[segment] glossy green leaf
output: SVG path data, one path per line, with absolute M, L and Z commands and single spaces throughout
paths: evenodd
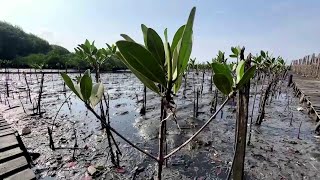
M 177 46 L 173 52 L 172 55 L 172 67 L 173 77 L 171 78 L 176 79 L 178 75 L 178 61 L 179 55 L 178 51 L 181 45 L 181 41 L 180 40 Z
M 88 40 L 87 38 L 84 45 L 89 49 L 89 48 L 91 45 L 89 41 Z
M 84 74 L 82 78 L 81 77 L 80 85 L 81 93 L 84 101 L 87 102 L 89 99 L 91 95 L 92 89 L 92 81 L 91 77 L 87 74 Z
M 242 88 L 245 84 L 249 82 L 249 81 L 254 75 L 256 70 L 256 66 L 251 66 L 244 74 L 240 81 L 237 83 L 236 88 L 238 89 Z
M 155 83 L 136 70 L 136 69 L 132 67 L 120 53 L 121 52 L 117 52 L 116 54 L 123 63 L 130 69 L 133 74 L 135 74 L 138 79 L 147 87 L 154 92 L 155 92 L 160 95 L 159 89 L 155 84 Z
M 113 49 L 112 48 L 107 42 L 106 44 L 109 50 Z M 120 35 L 121 35 L 121 34 L 120 33 Z
M 133 42 L 135 42 L 132 38 L 125 34 L 120 34 L 120 36 L 122 36 L 125 40 Z
M 172 73 L 173 69 L 172 69 L 171 48 L 169 43 L 168 41 L 167 30 L 166 28 L 164 32 L 165 40 L 164 45 L 165 57 L 165 61 L 166 59 L 164 66 L 168 67 L 167 68 L 167 78 L 169 82 L 170 78 L 172 81 Z
M 83 97 L 81 93 L 81 91 L 80 84 L 77 84 L 73 87 L 75 87 L 75 89 L 79 96 L 78 96 L 83 102 Z M 80 80 L 81 82 L 81 79 Z
M 237 58 L 239 56 L 232 54 L 228 56 L 232 58 Z
M 244 74 L 245 62 L 246 61 L 242 60 L 238 63 L 236 70 L 236 77 L 237 75 L 236 83 L 238 83 L 240 81 Z
M 228 66 L 228 65 L 222 63 L 214 62 L 212 64 L 212 68 L 215 74 L 223 74 L 227 77 L 229 82 L 233 82 L 233 79 L 232 74 Z
M 152 53 L 155 58 L 157 59 L 160 66 L 163 66 L 165 62 L 165 57 L 164 46 L 160 36 L 154 30 L 150 28 L 148 28 L 147 33 L 147 42 L 146 46 L 148 50 Z
M 76 90 L 74 86 L 73 82 L 69 76 L 65 73 L 61 73 L 61 75 L 65 83 L 70 89 L 70 90 L 76 94 L 79 98 L 81 98 L 79 94 Z
M 121 54 L 130 66 L 152 81 L 162 84 L 164 86 L 166 86 L 166 82 L 165 75 L 163 68 L 160 66 L 158 62 L 151 53 L 151 52 L 141 45 L 134 42 L 124 41 L 117 41 L 116 44 Z
M 239 54 L 238 49 L 234 47 L 231 47 L 231 51 L 232 51 L 235 56 L 236 54 L 236 58 Z
M 231 90 L 232 92 L 233 84 L 229 81 L 228 77 L 223 74 L 217 73 L 219 74 L 214 74 L 213 79 L 215 85 L 218 89 L 220 91 L 224 94 L 226 95 L 230 94 Z
M 91 106 L 94 107 L 101 101 L 104 91 L 104 87 L 102 83 L 95 83 L 97 84 L 93 85 L 91 95 L 89 99 Z
M 173 52 L 181 39 L 182 36 L 185 28 L 185 25 L 184 25 L 180 27 L 175 34 L 171 45 L 172 51 L 171 53 L 173 53 Z
M 165 43 L 169 42 L 168 41 L 167 29 L 166 27 L 164 31 Z
M 143 24 L 141 24 L 141 29 L 143 33 L 144 41 L 145 45 L 147 45 L 147 35 L 148 27 Z
M 181 38 L 181 46 L 179 50 L 178 67 L 177 65 L 178 70 L 178 74 L 183 73 L 185 69 L 186 68 L 191 54 L 192 48 L 192 42 L 193 26 L 196 9 L 197 8 L 193 7 L 190 13 L 186 26 L 185 26 L 183 34 Z

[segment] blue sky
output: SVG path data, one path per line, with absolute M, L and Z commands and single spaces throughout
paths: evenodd
M 219 50 L 225 51 L 229 55 L 231 46 L 239 45 L 245 46 L 248 52 L 256 53 L 262 49 L 270 51 L 276 56 L 280 55 L 288 61 L 313 53 L 320 53 L 320 0 L 244 0 L 240 1 L 186 0 L 94 0 L 87 1 L 83 0 L 0 0 L 0 19 L 22 27 L 25 31 L 33 33 L 47 40 L 51 43 L 61 45 L 72 51 L 79 43 L 83 43 L 85 39 L 95 40 L 98 46 L 102 47 L 106 43 L 113 43 L 121 39 L 119 33 L 126 33 L 136 40 L 142 42 L 142 34 L 140 28 L 141 23 L 153 28 L 163 37 L 163 29 L 168 28 L 170 38 L 179 27 L 186 22 L 189 12 L 193 6 L 197 7 L 194 29 L 194 41 L 192 57 L 197 57 L 197 61 L 204 62 L 215 56 Z

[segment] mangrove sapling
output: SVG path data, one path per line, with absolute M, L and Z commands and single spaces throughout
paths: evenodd
M 166 149 L 166 126 L 167 118 L 169 113 L 175 114 L 174 102 L 172 95 L 178 91 L 181 85 L 182 77 L 186 70 L 190 56 L 192 47 L 192 31 L 195 12 L 195 7 L 191 11 L 191 12 L 186 25 L 181 26 L 175 34 L 171 45 L 168 43 L 167 30 L 164 31 L 165 39 L 164 43 L 158 34 L 154 30 L 143 25 L 141 26 L 144 37 L 145 46 L 140 45 L 128 36 L 124 34 L 121 36 L 127 41 L 119 41 L 116 43 L 119 50 L 118 56 L 122 61 L 147 87 L 161 96 L 161 109 L 160 116 L 159 139 L 158 156 L 157 160 L 158 164 L 158 173 L 157 178 L 161 180 L 162 166 L 167 158 L 164 158 Z M 160 88 L 155 84 L 160 84 Z
M 87 109 L 102 123 L 104 123 L 104 126 L 111 131 L 117 135 L 126 142 L 133 147 L 151 158 L 157 160 L 157 157 L 154 156 L 142 149 L 138 147 L 129 140 L 122 136 L 119 132 L 114 129 L 108 124 L 107 124 L 105 119 L 94 110 L 94 108 L 100 101 L 103 95 L 104 88 L 102 84 L 103 83 L 97 83 L 93 85 L 89 74 L 86 72 L 81 78 L 79 83 L 75 84 L 73 82 L 69 76 L 63 73 L 61 74 L 67 86 L 71 89 L 73 93 L 75 93 L 80 100 L 82 100 Z
M 107 43 L 108 49 L 100 48 L 102 49 L 97 49 L 94 44 L 94 40 L 91 44 L 87 39 L 85 43 L 80 45 L 76 48 L 75 49 L 76 53 L 79 57 L 84 59 L 88 61 L 95 71 L 95 79 L 96 83 L 97 83 L 101 82 L 100 77 L 100 68 L 103 63 L 108 59 L 115 54 L 116 50 L 116 46 L 111 46 Z M 117 155 L 115 155 L 112 146 L 115 145 L 118 151 L 117 152 L 121 154 L 118 145 L 113 137 L 112 133 L 111 132 L 108 128 L 106 128 L 105 124 L 108 124 L 105 112 L 102 97 L 99 102 L 100 106 L 100 112 L 101 120 L 106 121 L 100 125 L 103 127 L 101 128 L 106 130 L 108 143 L 112 162 L 115 166 L 120 167 L 120 165 L 116 162 L 119 162 L 119 159 L 116 160 Z M 105 106 L 109 106 L 106 103 Z M 113 145 L 112 143 L 113 140 Z
M 282 74 L 285 69 L 285 65 L 284 60 L 280 57 L 279 57 L 276 59 L 269 56 L 267 52 L 265 56 L 264 54 L 264 58 L 266 58 L 265 65 L 266 63 L 266 68 L 265 72 L 271 73 L 269 77 L 269 80 L 268 85 L 266 89 L 261 95 L 261 97 L 259 109 L 259 114 L 257 119 L 256 122 L 257 125 L 261 125 L 262 122 L 264 118 L 265 112 L 265 106 L 267 101 L 269 97 L 269 95 L 273 87 L 276 85 L 283 74 Z

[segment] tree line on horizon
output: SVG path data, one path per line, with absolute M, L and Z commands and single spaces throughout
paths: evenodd
M 86 69 L 90 68 L 90 64 L 85 60 L 81 58 L 74 53 L 69 51 L 65 48 L 58 45 L 50 44 L 45 40 L 31 33 L 26 33 L 22 28 L 13 25 L 7 22 L 0 21 L 0 68 L 33 68 L 56 69 L 63 69 L 67 68 L 78 69 Z M 126 66 L 119 60 L 115 57 L 110 57 L 101 67 L 101 71 L 109 71 L 113 70 L 126 69 Z

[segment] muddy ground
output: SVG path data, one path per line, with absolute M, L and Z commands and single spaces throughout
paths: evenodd
M 10 74 L 8 78 L 10 96 L 6 101 L 5 74 L 1 74 L 1 101 L 0 109 L 5 119 L 19 131 L 26 127 L 31 129 L 31 133 L 23 136 L 23 141 L 30 152 L 36 152 L 42 154 L 34 161 L 35 165 L 34 170 L 40 179 L 152 179 L 156 172 L 156 162 L 135 150 L 117 137 L 122 152 L 121 163 L 122 169 L 113 169 L 108 154 L 106 137 L 99 122 L 73 94 L 71 96 L 58 115 L 53 128 L 54 145 L 60 149 L 53 151 L 49 148 L 49 143 L 47 127 L 52 127 L 54 117 L 62 103 L 69 95 L 71 91 L 63 92 L 63 82 L 59 74 L 45 74 L 44 92 L 41 107 L 44 113 L 41 117 L 33 114 L 32 107 L 36 104 L 41 75 L 30 74 L 26 75 L 31 91 L 33 106 L 27 98 L 26 83 L 23 75 Z M 247 179 L 320 179 L 319 171 L 320 165 L 319 137 L 313 133 L 316 122 L 309 117 L 305 109 L 293 95 L 292 89 L 286 87 L 286 81 L 279 83 L 277 96 L 267 105 L 265 120 L 260 127 L 253 125 L 252 145 L 247 147 L 246 162 L 245 170 Z M 196 179 L 200 180 L 225 179 L 232 161 L 234 141 L 235 113 L 235 103 L 231 100 L 219 115 L 194 141 L 171 158 L 168 162 L 168 166 L 164 170 L 164 179 Z M 125 136 L 147 151 L 156 155 L 158 142 L 157 138 L 159 121 L 160 105 L 160 98 L 154 93 L 147 91 L 147 110 L 145 116 L 141 116 L 139 112 L 142 106 L 143 86 L 131 73 L 107 73 L 102 75 L 102 80 L 110 96 L 110 103 L 111 125 Z M 213 93 L 209 91 L 210 82 L 209 73 L 205 73 L 205 82 L 199 100 L 199 118 L 193 118 L 193 76 L 190 72 L 188 78 L 185 99 L 182 94 L 184 84 L 175 98 L 177 106 L 177 116 L 181 131 L 177 127 L 174 122 L 170 120 L 167 140 L 169 150 L 180 145 L 183 141 L 189 137 L 212 115 L 210 111 L 210 103 L 213 97 Z M 97 172 L 93 177 L 88 174 L 87 167 L 91 165 L 96 166 Z M 195 87 L 201 87 L 202 73 L 199 77 L 195 76 Z M 258 93 L 253 119 L 254 123 L 257 117 L 257 108 L 260 97 Z M 77 138 L 78 148 L 75 152 L 76 160 L 72 159 L 74 143 Z M 254 100 L 252 89 L 250 103 Z M 219 94 L 219 104 L 224 99 Z M 71 74 L 72 78 L 78 74 Z M 249 109 L 251 113 L 252 104 Z M 302 111 L 297 110 L 302 107 Z

